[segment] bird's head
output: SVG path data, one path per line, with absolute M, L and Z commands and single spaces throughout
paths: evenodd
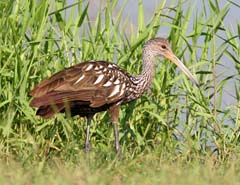
M 168 59 L 174 63 L 178 67 L 189 77 L 189 79 L 197 85 L 198 85 L 198 81 L 197 80 L 187 68 L 176 56 L 172 51 L 172 50 L 167 40 L 163 38 L 161 38 L 157 37 L 159 38 L 154 38 L 146 42 L 147 43 L 143 46 L 149 51 L 150 51 L 150 55 L 154 57 L 157 56 L 162 56 Z

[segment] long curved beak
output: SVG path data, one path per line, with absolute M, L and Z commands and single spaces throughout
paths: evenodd
M 176 66 L 177 64 L 177 68 L 178 66 L 188 77 L 195 85 L 199 86 L 198 80 L 196 79 L 184 64 L 172 53 L 169 53 L 171 54 L 164 56 L 167 58 L 172 61 Z

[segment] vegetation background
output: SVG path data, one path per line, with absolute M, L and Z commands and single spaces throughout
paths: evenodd
M 230 0 L 223 5 L 216 0 L 201 0 L 201 9 L 196 10 L 196 1 L 184 0 L 174 1 L 170 3 L 165 0 L 156 1 L 155 10 L 150 17 L 146 19 L 143 2 L 139 0 L 137 7 L 131 7 L 138 10 L 138 22 L 135 26 L 130 19 L 122 16 L 128 1 L 98 1 L 98 6 L 95 12 L 95 17 L 90 16 L 91 11 L 89 1 L 81 1 L 47 0 L 43 1 L 31 0 L 1 0 L 0 5 L 0 173 L 0 184 L 146 184 L 238 184 L 240 177 L 240 146 L 239 142 L 240 114 L 240 87 L 239 83 L 240 65 L 240 51 L 239 47 L 240 23 L 236 21 L 231 27 L 224 24 L 224 20 L 232 8 L 240 10 L 240 3 Z M 113 130 L 107 113 L 101 113 L 95 116 L 91 131 L 91 137 L 92 149 L 90 158 L 86 158 L 83 148 L 84 144 L 86 125 L 86 120 L 76 117 L 66 120 L 64 115 L 59 114 L 54 119 L 44 120 L 35 115 L 35 110 L 29 106 L 30 98 L 28 93 L 38 82 L 54 73 L 74 64 L 88 60 L 104 60 L 116 63 L 123 68 L 133 74 L 137 74 L 141 69 L 141 51 L 143 43 L 147 40 L 159 35 L 159 31 L 163 26 L 169 30 L 168 38 L 176 55 L 184 62 L 197 77 L 201 84 L 200 88 L 193 86 L 189 80 L 181 73 L 176 72 L 175 66 L 164 60 L 157 60 L 154 84 L 151 91 L 135 102 L 122 106 L 119 123 L 121 144 L 123 152 L 123 160 L 119 161 L 115 156 Z M 231 104 L 228 100 L 225 96 L 231 97 Z M 227 106 L 223 100 L 227 101 Z

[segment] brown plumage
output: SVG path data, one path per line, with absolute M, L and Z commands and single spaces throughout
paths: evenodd
M 143 48 L 143 62 L 142 73 L 137 76 L 133 76 L 123 70 L 114 64 L 103 61 L 91 61 L 80 63 L 57 73 L 39 83 L 29 94 L 34 97 L 30 104 L 30 106 L 39 108 L 38 109 L 36 114 L 44 118 L 50 118 L 60 112 L 68 112 L 73 116 L 78 115 L 82 117 L 87 117 L 88 123 L 86 141 L 86 151 L 90 150 L 89 134 L 91 119 L 95 113 L 107 110 L 109 111 L 114 127 L 116 149 L 118 153 L 120 153 L 120 149 L 117 124 L 120 105 L 139 98 L 151 84 L 154 76 L 154 60 L 155 56 L 161 55 L 169 59 L 179 67 L 193 82 L 197 84 L 197 80 L 193 76 L 180 60 L 174 55 L 167 41 L 162 38 L 155 38 L 148 41 Z
M 132 84 L 128 81 L 129 75 L 122 70 L 118 68 L 115 64 L 108 63 L 103 61 L 97 61 L 95 62 L 87 62 L 81 63 L 66 69 L 62 71 L 43 81 L 33 89 L 30 93 L 30 95 L 35 97 L 30 104 L 31 106 L 41 108 L 37 111 L 37 115 L 40 115 L 45 118 L 50 118 L 56 113 L 62 111 L 69 103 L 74 115 L 87 116 L 87 115 L 106 110 L 110 106 L 106 106 L 117 102 L 122 101 L 126 98 L 126 94 L 125 89 Z M 77 111 L 73 109 L 78 108 Z M 125 82 L 124 84 L 119 82 Z M 51 108 L 53 105 L 53 109 Z

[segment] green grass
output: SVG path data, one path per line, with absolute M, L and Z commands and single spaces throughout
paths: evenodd
M 90 10 L 87 1 L 77 1 L 72 4 L 68 4 L 64 1 L 56 1 L 2 0 L 0 4 L 0 137 L 0 167 L 1 173 L 0 184 L 44 184 L 120 184 L 135 184 L 139 182 L 143 184 L 186 184 L 233 184 L 239 181 L 239 164 L 240 92 L 239 79 L 240 69 L 239 60 L 240 56 L 239 45 L 240 25 L 237 21 L 233 29 L 223 24 L 231 8 L 235 7 L 239 8 L 239 3 L 232 1 L 219 8 L 218 1 L 202 0 L 202 9 L 194 13 L 195 2 L 189 1 L 174 1 L 171 6 L 167 6 L 165 0 L 155 6 L 155 10 L 149 20 L 145 19 L 144 7 L 141 0 L 138 1 L 138 22 L 135 26 L 123 14 L 124 7 L 128 2 L 124 0 L 123 7 L 117 8 L 118 0 L 108 1 L 102 1 L 97 9 L 96 18 L 90 16 Z M 112 126 L 108 114 L 104 113 L 97 114 L 94 119 L 91 130 L 91 137 L 92 149 L 89 163 L 84 153 L 84 145 L 86 125 L 86 120 L 76 117 L 66 120 L 64 115 L 59 114 L 54 119 L 44 120 L 35 115 L 35 109 L 28 106 L 31 98 L 28 94 L 31 89 L 43 79 L 64 68 L 86 60 L 104 60 L 116 63 L 124 69 L 133 74 L 139 73 L 141 69 L 141 51 L 143 43 L 149 39 L 159 35 L 158 32 L 164 26 L 170 29 L 168 37 L 174 52 L 196 76 L 201 84 L 200 88 L 193 86 L 189 80 L 181 73 L 176 72 L 175 66 L 166 60 L 156 60 L 156 66 L 155 77 L 152 91 L 145 95 L 140 99 L 127 105 L 122 106 L 119 120 L 120 136 L 123 153 L 123 160 L 117 161 L 114 149 L 114 139 Z M 226 91 L 232 95 L 236 104 L 225 106 L 223 102 Z M 234 68 L 229 72 L 229 62 Z M 229 89 L 230 81 L 233 87 Z M 225 69 L 219 72 L 220 67 Z
M 30 184 L 97 184 L 112 184 L 116 185 L 125 184 L 141 184 L 148 185 L 167 184 L 172 185 L 177 184 L 181 185 L 188 184 L 198 185 L 205 184 L 218 185 L 232 184 L 230 185 L 238 184 L 240 179 L 239 168 L 239 160 L 225 165 L 220 165 L 212 158 L 201 159 L 201 164 L 198 159 L 190 162 L 183 162 L 182 159 L 171 162 L 162 160 L 152 155 L 139 156 L 133 160 L 121 161 L 102 161 L 101 165 L 96 161 L 91 161 L 89 165 L 84 159 L 79 165 L 64 162 L 57 159 L 52 160 L 45 164 L 43 162 L 39 163 L 34 163 L 31 167 L 23 167 L 20 163 L 12 162 L 7 165 L 3 163 L 0 168 L 1 176 L 1 182 L 5 182 L 5 184 Z M 84 156 L 79 156 L 80 158 Z

